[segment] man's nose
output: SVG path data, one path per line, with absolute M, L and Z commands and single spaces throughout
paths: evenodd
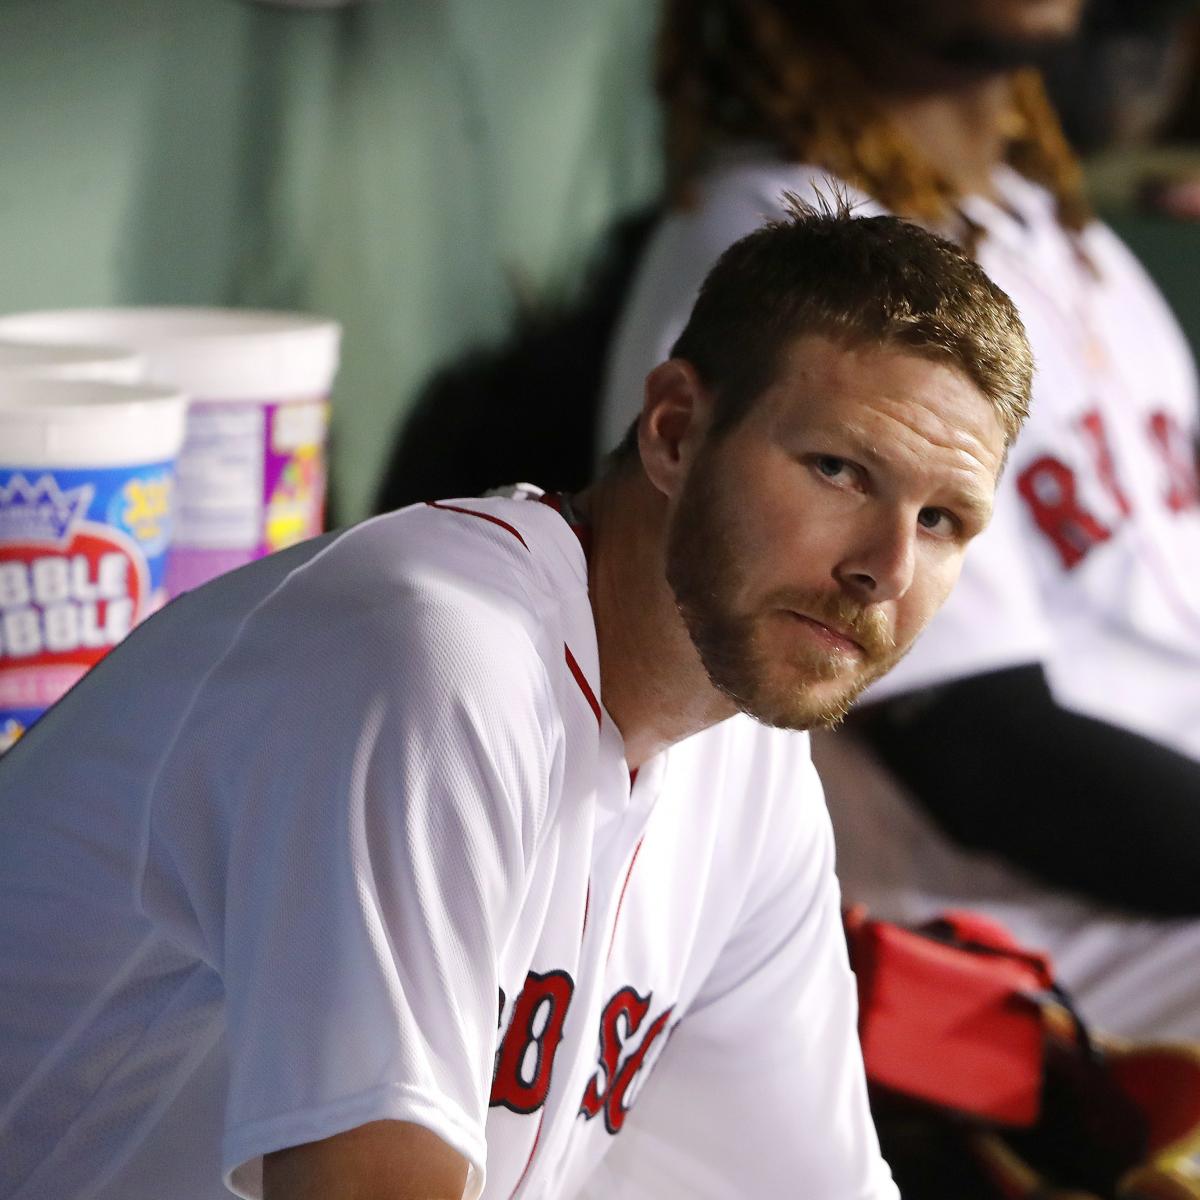
M 834 573 L 840 584 L 862 603 L 878 603 L 902 597 L 912 584 L 915 570 L 916 526 L 910 517 L 897 515 L 884 521 L 877 521 L 861 532 L 850 552 L 844 556 Z

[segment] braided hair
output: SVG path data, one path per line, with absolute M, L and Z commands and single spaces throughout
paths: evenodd
M 981 233 L 958 210 L 961 195 L 953 180 L 930 161 L 888 116 L 862 68 L 838 45 L 815 15 L 803 15 L 797 0 L 666 0 L 657 49 L 656 88 L 665 108 L 668 184 L 673 203 L 689 205 L 693 183 L 715 146 L 730 139 L 765 142 L 785 160 L 817 164 L 878 200 L 891 211 L 932 226 L 956 229 L 970 251 Z M 1013 168 L 1054 195 L 1060 224 L 1074 233 L 1084 228 L 1091 215 L 1082 187 L 1082 174 L 1035 69 L 1023 69 L 1012 74 L 1012 126 L 1006 159 Z

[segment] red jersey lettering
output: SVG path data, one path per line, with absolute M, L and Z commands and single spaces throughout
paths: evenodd
M 1196 449 L 1188 435 L 1171 413 L 1157 410 L 1148 417 L 1148 430 L 1151 442 L 1165 467 L 1164 501 L 1170 511 L 1181 512 L 1200 504 L 1200 483 L 1197 478 Z
M 647 1030 L 638 1048 L 626 1059 L 606 1097 L 604 1110 L 606 1127 L 611 1134 L 619 1134 L 630 1108 L 626 1098 L 641 1074 L 648 1054 L 665 1029 L 674 1009 L 668 1008 L 656 1018 Z
M 1111 530 L 1084 508 L 1078 498 L 1074 471 L 1059 459 L 1044 455 L 1029 464 L 1017 478 L 1018 491 L 1028 506 L 1037 525 L 1052 542 L 1065 568 L 1069 570 L 1076 566 L 1094 546 L 1108 540 L 1112 535 Z
M 628 1097 L 645 1065 L 647 1056 L 669 1022 L 674 1007 L 664 1010 L 648 1027 L 638 1046 L 621 1062 L 622 1051 L 638 1032 L 649 1010 L 651 995 L 641 996 L 632 988 L 625 986 L 612 996 L 601 1017 L 599 1060 L 597 1070 L 588 1084 L 581 1103 L 580 1114 L 587 1121 L 603 1112 L 606 1130 L 614 1135 L 620 1132 L 629 1110 Z
M 1128 517 L 1132 510 L 1127 497 L 1119 482 L 1102 415 L 1099 410 L 1092 409 L 1081 418 L 1080 423 L 1090 447 L 1099 480 L 1112 499 L 1122 517 Z
M 491 1106 L 501 1106 L 520 1114 L 533 1113 L 544 1105 L 550 1086 L 555 1055 L 562 1038 L 563 1027 L 575 985 L 567 973 L 559 970 L 543 974 L 529 972 L 524 987 L 515 1002 L 511 1019 L 498 1052 L 490 1101 Z
M 626 986 L 613 995 L 607 1004 L 601 1017 L 598 1070 L 588 1083 L 581 1105 L 581 1113 L 589 1120 L 603 1111 L 606 1096 L 616 1080 L 621 1051 L 625 1040 L 636 1033 L 649 1009 L 650 996 L 641 997 L 633 988 Z M 622 1024 L 625 1030 L 624 1037 L 621 1031 Z

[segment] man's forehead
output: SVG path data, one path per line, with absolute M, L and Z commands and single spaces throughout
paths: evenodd
M 839 425 L 840 445 L 844 452 L 869 469 L 882 470 L 904 465 L 927 472 L 933 481 L 938 482 L 945 494 L 986 521 L 990 516 L 1003 462 L 1002 455 L 994 456 L 987 452 L 990 448 L 972 438 L 934 441 L 927 438 L 929 454 L 920 453 L 926 446 L 906 446 L 903 458 L 896 454 L 897 441 L 872 423 L 850 421 Z
M 854 448 L 864 461 L 881 464 L 899 451 L 925 450 L 956 461 L 965 477 L 978 477 L 989 482 L 988 496 L 999 478 L 1006 452 L 1006 435 L 998 412 L 981 388 L 954 363 L 893 344 L 845 343 L 826 338 L 808 336 L 792 344 L 771 389 L 773 415 L 784 431 L 821 426 L 853 437 Z
M 961 362 L 933 348 L 910 346 L 894 340 L 875 340 L 813 332 L 800 335 L 783 348 L 771 380 L 763 391 L 775 389 L 800 389 L 789 400 L 821 399 L 844 392 L 847 399 L 872 400 L 893 394 L 905 396 L 926 388 L 941 390 L 950 382 L 974 395 L 995 417 L 995 407 Z

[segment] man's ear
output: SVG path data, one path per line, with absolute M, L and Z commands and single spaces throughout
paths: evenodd
M 691 363 L 684 359 L 672 358 L 654 368 L 646 378 L 643 407 L 638 426 L 639 452 L 646 475 L 656 489 L 667 497 L 676 494 L 688 472 L 692 459 L 705 437 L 712 419 L 712 395 Z

